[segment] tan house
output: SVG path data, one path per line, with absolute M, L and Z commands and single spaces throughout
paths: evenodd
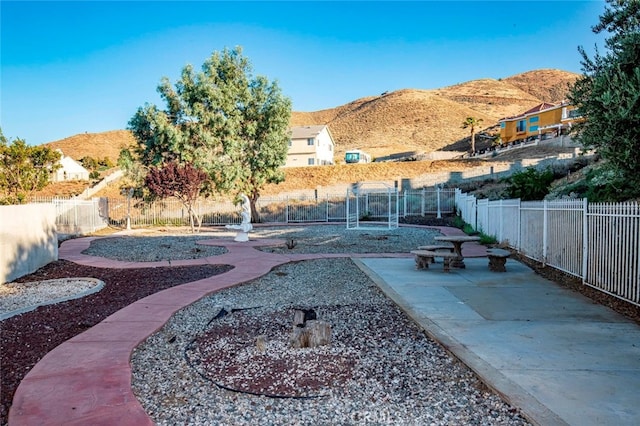
M 302 167 L 334 164 L 334 149 L 335 145 L 328 126 L 324 125 L 314 125 L 312 126 L 299 126 L 291 128 L 291 135 L 285 167 Z
M 504 118 L 499 120 L 500 126 L 500 134 L 502 143 L 519 142 L 536 138 L 540 139 L 557 136 L 568 133 L 567 132 L 575 122 L 581 120 L 579 112 L 574 106 L 566 102 L 558 104 L 543 103 L 517 116 Z

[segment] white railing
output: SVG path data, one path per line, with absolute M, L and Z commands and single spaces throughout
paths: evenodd
M 66 232 L 80 234 L 93 232 L 110 224 L 125 227 L 128 219 L 131 227 L 162 225 L 189 226 L 188 210 L 176 199 L 167 199 L 149 203 L 131 198 L 120 198 L 97 198 L 86 201 L 74 199 L 63 200 L 59 198 L 40 198 L 31 202 L 53 203 L 60 207 L 57 223 L 58 227 Z M 344 194 L 329 194 L 317 197 L 261 197 L 256 204 L 262 223 L 347 222 L 347 193 Z M 398 194 L 398 207 L 385 205 L 389 202 L 388 197 L 380 197 L 374 193 L 369 196 L 361 197 L 360 211 L 374 220 L 383 216 L 386 221 L 390 213 L 399 217 L 432 214 L 438 215 L 455 213 L 455 189 L 434 188 L 403 192 Z M 195 206 L 195 211 L 202 219 L 202 224 L 207 226 L 240 223 L 240 208 L 230 201 L 209 199 L 200 199 Z
M 457 191 L 456 204 L 462 218 L 476 229 L 515 249 L 520 253 L 544 264 L 581 278 L 585 284 L 640 306 L 640 207 L 638 203 L 587 203 L 587 199 L 573 200 L 533 201 L 522 202 L 518 200 L 476 200 L 474 196 Z
M 86 234 L 95 232 L 108 226 L 109 222 L 108 217 L 108 207 L 106 204 L 106 199 L 100 199 L 96 198 L 89 200 L 82 200 L 75 197 L 71 198 L 56 198 L 41 197 L 32 199 L 32 203 L 43 203 L 55 205 L 56 224 L 57 232 L 63 234 Z
M 637 202 L 632 203 L 605 203 L 589 205 L 585 235 L 589 243 L 587 247 L 585 256 L 587 260 L 583 268 L 584 279 L 587 284 L 613 295 L 638 303 L 640 299 L 640 208 Z M 590 261 L 597 258 L 598 262 Z

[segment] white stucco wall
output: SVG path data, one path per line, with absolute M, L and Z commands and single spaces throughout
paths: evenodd
M 308 159 L 313 157 L 314 161 L 313 167 L 326 164 L 334 164 L 334 145 L 328 129 L 326 126 L 316 134 L 310 135 L 306 135 L 302 138 L 292 138 L 288 151 L 285 167 L 305 167 L 309 166 Z M 314 137 L 314 145 L 308 145 L 307 141 L 308 137 Z
M 327 126 L 318 134 L 317 141 L 317 158 L 320 162 L 324 161 L 330 164 L 334 164 L 334 145 L 328 131 Z
M 21 205 L 0 206 L 0 285 L 33 272 L 45 265 L 58 259 L 58 249 L 56 227 L 56 213 L 54 205 L 46 204 L 28 204 Z

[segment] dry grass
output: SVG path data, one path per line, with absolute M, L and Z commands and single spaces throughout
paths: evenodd
M 363 98 L 335 108 L 312 112 L 292 112 L 291 126 L 328 124 L 336 144 L 335 157 L 338 163 L 347 149 L 361 148 L 376 157 L 403 152 L 428 152 L 445 149 L 452 150 L 468 150 L 468 131 L 460 126 L 468 116 L 482 118 L 484 126 L 494 132 L 499 118 L 520 113 L 542 102 L 558 102 L 566 97 L 568 84 L 574 81 L 579 75 L 559 70 L 535 70 L 500 80 L 480 79 L 434 90 L 404 89 L 382 95 Z M 265 192 L 312 188 L 340 183 L 414 177 L 437 171 L 457 171 L 470 166 L 469 162 L 425 162 L 394 163 L 286 169 L 286 182 L 277 186 L 268 186 Z M 47 145 L 61 149 L 67 155 L 77 159 L 88 156 L 98 159 L 108 157 L 115 162 L 121 149 L 135 142 L 131 132 L 124 130 L 117 130 L 109 132 L 79 134 Z M 46 189 L 46 193 L 60 191 L 66 195 L 82 191 L 70 184 L 56 188 L 57 184 Z M 119 190 L 116 186 L 97 195 L 104 196 L 119 196 Z M 478 147 L 482 147 L 485 142 L 477 140 Z
M 44 144 L 54 149 L 61 149 L 65 155 L 77 160 L 87 156 L 101 160 L 107 157 L 115 164 L 116 163 L 121 149 L 128 147 L 135 143 L 135 139 L 129 130 L 114 130 L 100 133 L 89 133 L 79 134 L 57 141 Z
M 294 112 L 291 119 L 291 125 L 328 124 L 336 143 L 336 158 L 341 158 L 345 150 L 358 148 L 370 152 L 374 157 L 409 151 L 428 152 L 442 149 L 467 137 L 469 131 L 460 127 L 466 117 L 472 116 L 483 119 L 483 123 L 487 128 L 494 127 L 500 118 L 515 115 L 543 102 L 557 102 L 566 98 L 568 84 L 576 80 L 577 74 L 556 70 L 536 70 L 500 80 L 481 79 L 435 90 L 406 89 L 378 96 L 363 98 L 339 107 L 315 112 Z
M 346 183 L 379 181 L 403 178 L 407 179 L 444 171 L 461 171 L 471 167 L 488 164 L 480 160 L 457 160 L 455 161 L 431 161 L 397 162 L 340 165 L 317 167 L 301 167 L 285 169 L 285 181 L 276 185 L 267 185 L 262 192 L 266 195 L 305 189 L 312 189 Z

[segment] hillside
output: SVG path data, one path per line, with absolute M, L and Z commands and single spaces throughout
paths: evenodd
M 503 79 L 504 82 L 508 83 L 533 96 L 543 102 L 556 103 L 566 99 L 569 88 L 577 79 L 580 75 L 573 73 L 559 70 L 547 69 L 542 69 L 523 73 Z
M 79 134 L 57 141 L 44 144 L 54 149 L 61 149 L 65 155 L 77 160 L 87 156 L 97 159 L 103 159 L 107 156 L 114 164 L 116 163 L 121 149 L 129 146 L 135 143 L 133 135 L 127 130 L 115 130 L 99 133 L 89 133 Z
M 467 137 L 469 132 L 460 127 L 466 117 L 472 116 L 483 119 L 485 128 L 495 127 L 500 118 L 518 114 L 543 102 L 558 102 L 566 98 L 569 84 L 577 79 L 579 75 L 565 71 L 545 69 L 533 71 L 498 80 L 481 79 L 433 90 L 406 89 L 356 100 L 348 104 L 331 109 L 314 112 L 293 112 L 291 120 L 292 125 L 328 124 L 336 143 L 336 159 L 340 158 L 347 149 L 359 148 L 372 153 L 374 157 L 409 151 L 429 152 L 442 149 Z
M 301 190 L 323 188 L 322 191 L 331 186 L 359 182 L 368 182 L 418 178 L 427 174 L 449 171 L 454 172 L 460 172 L 473 167 L 482 166 L 486 167 L 507 164 L 526 158 L 542 158 L 572 152 L 574 148 L 547 146 L 535 146 L 508 151 L 490 159 L 474 159 L 439 161 L 426 161 L 392 162 L 327 166 L 317 167 L 298 167 L 285 169 L 285 181 L 279 184 L 266 185 L 261 193 L 265 196 L 276 195 Z M 81 193 L 87 185 L 82 182 L 63 182 L 49 185 L 37 195 L 50 196 L 56 195 L 67 196 Z M 94 196 L 117 198 L 121 197 L 120 186 L 116 183 L 99 192 Z
M 542 102 L 559 102 L 566 97 L 568 85 L 578 78 L 577 74 L 559 70 L 543 69 L 527 72 L 502 79 L 480 79 L 434 90 L 407 89 L 359 99 L 335 108 L 312 112 L 293 112 L 290 122 L 291 126 L 328 124 L 336 143 L 336 161 L 340 159 L 347 149 L 361 148 L 376 157 L 407 151 L 429 152 L 445 148 L 454 149 L 464 149 L 464 140 L 468 135 L 468 131 L 460 127 L 466 117 L 472 116 L 482 118 L 484 126 L 488 128 L 495 126 L 500 118 L 518 114 Z M 55 148 L 60 148 L 67 155 L 77 159 L 87 156 L 98 158 L 108 157 L 115 162 L 121 148 L 132 144 L 134 140 L 130 132 L 123 130 L 114 130 L 110 132 L 81 134 L 46 144 Z

